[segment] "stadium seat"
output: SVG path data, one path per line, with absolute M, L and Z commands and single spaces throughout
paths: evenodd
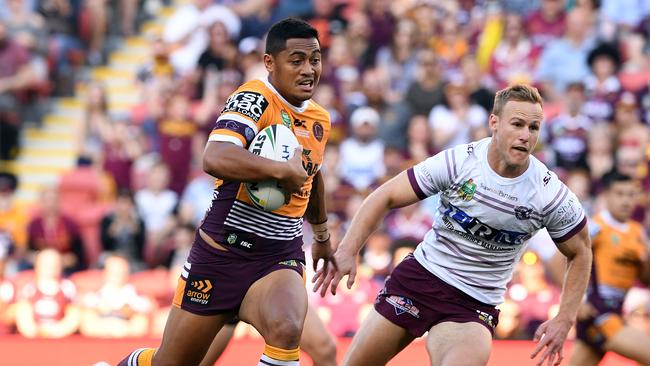
M 69 278 L 75 285 L 77 289 L 78 293 L 86 293 L 96 291 L 100 289 L 103 282 L 103 271 L 96 269 L 92 269 L 73 273 Z
M 130 281 L 136 288 L 139 294 L 142 295 L 147 296 L 153 299 L 158 299 L 166 297 L 173 290 L 170 286 L 170 275 L 168 269 L 155 269 L 133 273 L 130 278 Z

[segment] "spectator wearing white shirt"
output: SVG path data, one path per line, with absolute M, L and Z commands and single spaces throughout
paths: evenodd
M 383 158 L 384 158 L 384 145 L 382 141 L 377 138 L 377 128 L 379 123 L 380 117 L 376 110 L 370 107 L 360 107 L 353 112 L 350 118 L 350 122 L 352 130 L 352 136 L 343 141 L 340 148 L 340 158 L 338 168 L 341 177 L 353 186 L 357 191 L 362 191 L 368 188 L 380 178 L 384 175 L 385 169 Z

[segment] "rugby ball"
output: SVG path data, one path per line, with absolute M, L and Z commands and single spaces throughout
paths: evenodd
M 269 159 L 277 161 L 287 161 L 293 157 L 294 150 L 299 146 L 298 141 L 293 132 L 287 127 L 281 124 L 277 124 L 266 127 L 258 133 L 250 144 L 248 150 L 254 154 Z M 247 193 L 252 202 L 256 207 L 266 211 L 273 211 L 278 209 L 284 205 L 285 191 L 277 181 L 273 180 L 269 181 L 245 183 Z

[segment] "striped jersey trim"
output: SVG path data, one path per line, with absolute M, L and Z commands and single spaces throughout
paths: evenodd
M 243 231 L 248 232 L 267 239 L 280 240 L 291 240 L 302 235 L 302 218 L 291 218 L 263 211 L 250 206 L 239 201 L 235 201 L 225 220 L 225 224 Z
M 232 143 L 241 147 L 244 147 L 242 141 L 236 137 L 222 134 L 211 134 L 209 138 L 208 137 L 208 141 L 223 142 L 228 142 Z
M 216 122 L 218 122 L 222 120 L 230 120 L 238 122 L 246 125 L 252 129 L 255 133 L 256 135 L 259 131 L 259 129 L 255 123 L 247 118 L 244 117 L 236 113 L 231 112 L 227 112 L 225 113 L 224 113 L 218 118 Z

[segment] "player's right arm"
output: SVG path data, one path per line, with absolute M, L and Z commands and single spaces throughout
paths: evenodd
M 307 178 L 307 174 L 302 165 L 302 147 L 297 148 L 292 158 L 287 162 L 281 162 L 267 159 L 251 153 L 246 149 L 234 143 L 222 141 L 208 141 L 203 154 L 203 169 L 207 173 L 219 179 L 247 182 L 256 182 L 268 180 L 275 180 L 280 181 L 282 187 L 292 193 L 300 192 L 304 183 Z
M 355 279 L 357 258 L 369 235 L 373 232 L 389 210 L 410 205 L 418 201 L 445 189 L 452 181 L 451 173 L 450 159 L 451 154 L 448 149 L 418 164 L 412 168 L 402 172 L 381 186 L 366 198 L 356 213 L 348 230 L 338 247 L 334 257 L 339 269 L 330 268 L 326 273 L 318 271 L 313 280 L 315 284 L 313 290 L 317 292 L 320 287 L 320 295 L 324 296 L 329 286 L 332 294 L 336 295 L 336 289 L 342 277 L 348 275 L 347 287 L 351 288 Z

